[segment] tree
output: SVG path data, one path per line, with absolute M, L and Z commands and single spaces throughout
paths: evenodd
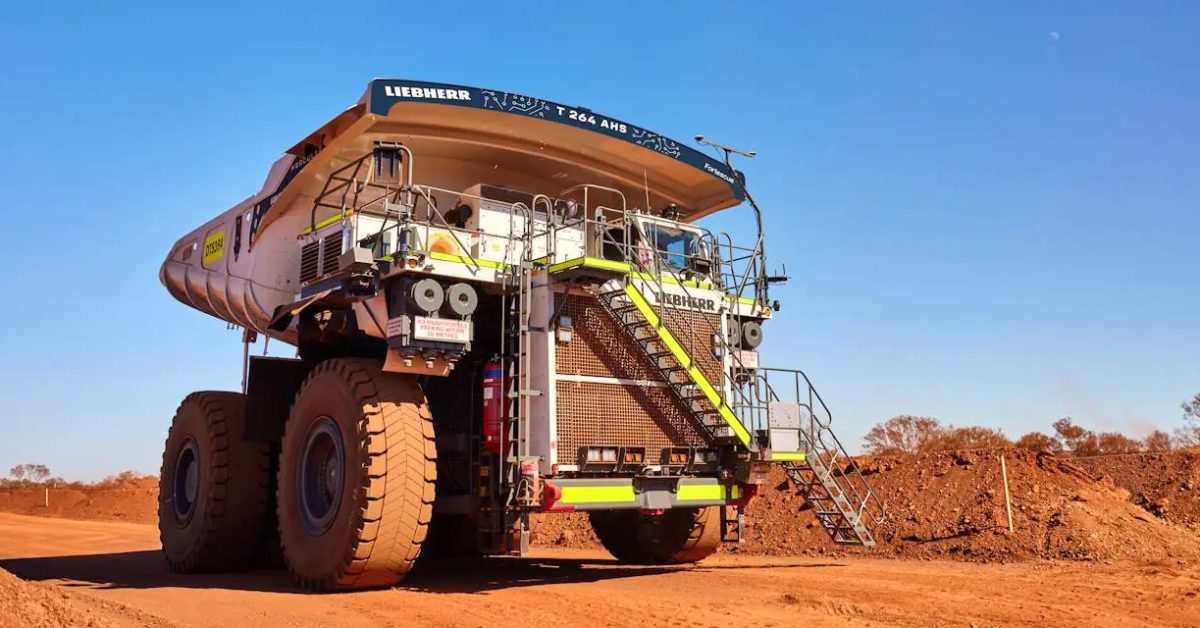
M 863 440 L 864 449 L 871 454 L 898 453 L 915 453 L 921 450 L 922 446 L 932 438 L 937 436 L 944 430 L 936 418 L 901 415 L 892 418 L 871 428 Z
M 1197 393 L 1192 399 L 1181 404 L 1185 426 L 1175 430 L 1175 436 L 1179 444 L 1184 447 L 1200 445 L 1200 393 Z
M 1115 432 L 1105 432 L 1098 435 L 1096 439 L 1101 453 L 1106 454 L 1118 454 L 1137 453 L 1142 451 L 1142 445 L 1139 441 Z
M 1154 430 L 1144 438 L 1143 443 L 1144 449 L 1149 452 L 1163 452 L 1172 450 L 1172 441 L 1170 435 L 1161 430 Z
M 19 482 L 23 484 L 27 482 L 39 483 L 50 476 L 50 470 L 46 465 L 29 463 L 15 465 L 10 471 L 10 475 Z
M 1098 439 L 1095 433 L 1073 423 L 1071 417 L 1063 417 L 1052 424 L 1066 450 L 1075 456 L 1086 456 L 1099 455 L 1101 451 Z
M 1061 452 L 1063 448 L 1062 444 L 1055 438 L 1043 433 L 1037 431 L 1026 434 L 1016 441 L 1016 447 L 1038 451 Z
M 982 427 L 955 427 L 951 426 L 932 436 L 922 444 L 920 451 L 945 451 L 971 449 L 993 449 L 1012 446 L 1012 443 L 1000 430 Z

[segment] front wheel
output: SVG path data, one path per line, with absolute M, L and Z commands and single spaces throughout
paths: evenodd
M 278 526 L 285 561 L 294 578 L 307 589 L 324 591 L 394 586 L 413 567 L 425 539 L 432 512 L 436 466 L 433 423 L 422 390 L 412 377 L 381 372 L 381 362 L 358 359 L 332 359 L 319 364 L 309 375 L 296 398 L 283 437 L 277 487 Z
M 701 508 L 675 508 L 656 515 L 645 514 L 636 510 L 589 511 L 589 519 L 597 536 L 606 550 L 621 562 L 642 565 L 682 564 L 700 561 L 715 552 L 721 541 L 720 507 Z
M 268 445 L 243 440 L 245 396 L 229 392 L 197 392 L 188 396 L 178 408 L 165 444 L 159 487 L 159 529 L 163 550 L 172 571 L 185 573 L 241 570 L 246 568 L 259 547 L 266 514 L 271 454 Z

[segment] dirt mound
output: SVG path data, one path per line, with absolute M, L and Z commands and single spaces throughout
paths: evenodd
M 22 581 L 6 571 L 0 569 L 0 628 L 25 628 L 40 627 L 53 628 L 73 626 L 112 626 L 112 623 L 78 607 L 70 596 L 59 589 L 46 585 Z
M 157 478 L 143 477 L 116 483 L 103 483 L 95 485 L 77 485 L 49 490 L 49 507 L 46 506 L 47 495 L 45 488 L 16 488 L 0 491 L 0 511 L 88 520 L 120 521 L 136 523 L 157 523 Z
M 1080 458 L 1072 461 L 1096 476 L 1103 476 L 1131 493 L 1131 501 L 1155 515 L 1168 521 L 1200 531 L 1200 448 L 1170 452 L 1115 455 Z
M 1014 533 L 1008 534 L 998 451 L 949 452 L 908 457 L 883 457 L 860 461 L 864 475 L 889 507 L 889 519 L 875 529 L 879 545 L 871 550 L 835 546 L 820 527 L 807 504 L 792 490 L 781 471 L 774 472 L 761 494 L 749 507 L 746 540 L 741 546 L 724 546 L 739 553 L 778 556 L 853 552 L 927 558 L 955 558 L 984 561 L 1047 558 L 1096 560 L 1120 558 L 1158 560 L 1200 557 L 1200 539 L 1182 529 L 1159 520 L 1126 500 L 1129 493 L 1056 457 L 1019 450 L 1005 450 L 1013 508 Z M 584 515 L 545 515 L 537 518 L 536 542 L 570 547 L 598 547 Z

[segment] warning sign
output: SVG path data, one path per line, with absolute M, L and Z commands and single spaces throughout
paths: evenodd
M 413 339 L 466 344 L 471 341 L 471 322 L 463 320 L 422 317 L 414 317 L 413 323 Z

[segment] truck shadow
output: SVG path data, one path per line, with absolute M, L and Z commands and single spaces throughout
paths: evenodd
M 432 558 L 421 563 L 395 590 L 428 593 L 477 593 L 523 587 L 575 583 L 586 583 L 693 570 L 701 571 L 750 569 L 839 567 L 841 565 L 805 563 L 799 560 L 757 565 L 641 566 L 622 565 L 611 559 L 597 558 L 530 558 L 485 557 L 481 558 Z M 288 593 L 301 592 L 284 569 L 266 569 L 224 574 L 174 574 L 167 569 L 161 553 L 156 550 L 104 554 L 11 559 L 0 560 L 0 567 L 25 580 L 58 580 L 65 587 L 111 589 L 196 588 Z

